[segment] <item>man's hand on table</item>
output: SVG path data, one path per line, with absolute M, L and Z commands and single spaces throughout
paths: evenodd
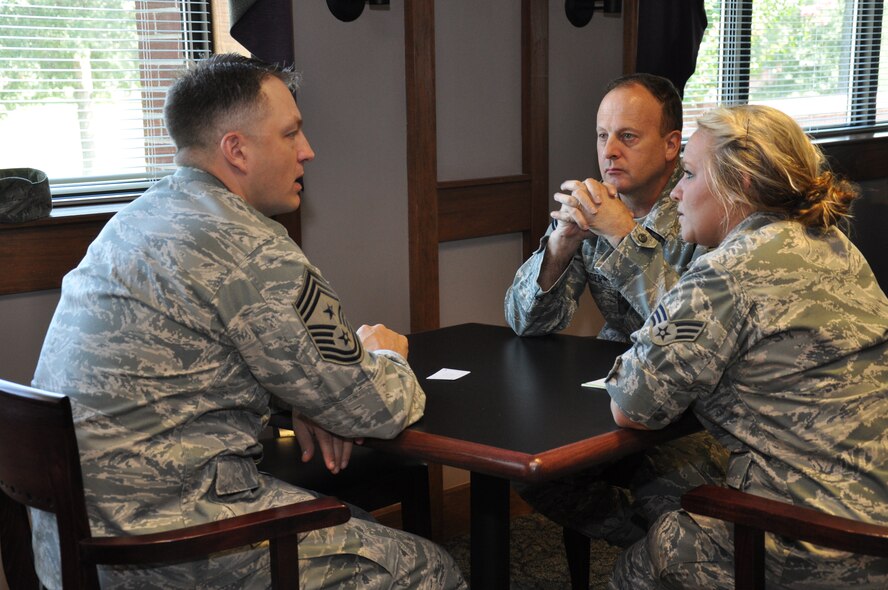
M 371 326 L 366 324 L 359 327 L 356 333 L 365 348 L 370 351 L 383 350 L 390 350 L 399 354 L 405 359 L 407 359 L 408 353 L 408 342 L 406 337 L 386 327 L 382 324 L 378 324 Z

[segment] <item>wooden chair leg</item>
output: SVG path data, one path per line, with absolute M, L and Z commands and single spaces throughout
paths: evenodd
M 269 545 L 272 589 L 299 589 L 298 539 L 297 535 L 293 534 L 276 539 L 272 539 Z
M 564 526 L 563 531 L 563 539 L 568 566 L 571 582 L 571 590 L 588 590 L 589 586 L 590 578 L 589 570 L 590 566 L 590 554 L 591 542 L 589 538 L 582 533 Z
M 764 531 L 734 523 L 735 590 L 765 590 L 765 566 Z M 747 564 L 742 567 L 737 567 L 737 564 Z
M 25 589 L 33 590 L 41 587 L 34 568 L 34 559 L 31 547 L 31 532 L 26 507 L 12 500 L 4 493 L 0 491 L 0 557 L 8 586 L 10 590 Z
M 443 465 L 431 462 L 428 466 L 431 531 L 431 537 L 426 537 L 439 542 L 443 539 L 443 516 L 444 512 L 443 505 Z
M 405 477 L 409 480 L 404 483 L 406 491 L 401 502 L 402 525 L 404 530 L 428 539 L 432 538 L 432 522 L 429 475 L 428 469 L 424 466 L 418 466 L 409 469 Z

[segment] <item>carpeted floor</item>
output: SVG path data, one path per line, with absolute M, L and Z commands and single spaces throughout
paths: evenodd
M 514 517 L 511 522 L 511 588 L 515 590 L 561 590 L 570 588 L 570 580 L 562 542 L 562 533 L 559 527 L 544 517 L 537 514 Z M 620 548 L 611 546 L 601 541 L 593 541 L 591 547 L 590 590 L 604 589 L 610 576 L 614 561 L 620 552 Z M 466 580 L 470 580 L 469 547 L 469 535 L 465 534 L 441 543 L 453 556 L 459 565 Z

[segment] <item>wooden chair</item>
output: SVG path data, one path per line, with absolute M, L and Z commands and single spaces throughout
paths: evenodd
M 63 586 L 67 589 L 98 588 L 97 564 L 122 565 L 140 565 L 195 560 L 212 553 L 270 540 L 272 585 L 276 588 L 298 588 L 297 534 L 342 523 L 350 518 L 349 508 L 334 498 L 325 498 L 274 508 L 210 523 L 159 533 L 119 537 L 92 537 L 87 516 L 79 457 L 69 398 L 0 380 L 0 490 L 17 503 L 54 513 L 58 521 Z M 30 544 L 30 533 L 27 538 L 18 541 Z
M 571 590 L 588 590 L 590 581 L 590 561 L 591 539 L 583 533 L 567 527 L 563 527 L 562 532 L 564 545 L 571 585 Z
M 888 527 L 866 523 L 823 513 L 818 511 L 748 494 L 733 489 L 709 485 L 703 485 L 688 492 L 682 496 L 682 507 L 689 512 L 734 523 L 735 589 L 740 590 L 763 590 L 765 586 L 765 566 L 764 533 L 768 532 L 839 550 L 875 556 L 888 557 Z
M 870 265 L 882 290 L 888 292 L 888 238 L 884 230 L 884 220 L 888 218 L 888 194 L 871 190 L 863 193 L 859 199 L 855 200 L 852 206 L 852 213 L 850 237 L 851 241 L 855 243 Z
M 358 445 L 354 446 L 348 467 L 337 474 L 330 473 L 324 464 L 318 448 L 311 462 L 301 462 L 301 449 L 294 437 L 276 437 L 262 439 L 263 457 L 259 465 L 260 470 L 276 478 L 300 487 L 335 497 L 368 511 L 372 511 L 401 503 L 402 529 L 426 538 L 432 537 L 428 466 L 423 462 L 387 453 Z M 271 419 L 271 425 L 275 430 L 291 427 L 289 414 L 274 414 Z
M 583 533 L 569 527 L 563 527 L 562 531 L 563 541 L 571 584 L 571 590 L 588 590 L 590 581 L 590 561 L 591 539 Z M 626 457 L 606 468 L 602 475 L 604 479 L 627 488 L 630 484 L 627 478 L 637 470 L 642 458 L 641 454 L 634 454 Z

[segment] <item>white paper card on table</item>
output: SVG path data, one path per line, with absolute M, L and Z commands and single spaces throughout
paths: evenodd
M 441 380 L 453 380 L 458 379 L 470 373 L 471 371 L 443 368 L 426 378 L 428 379 Z
M 606 377 L 599 379 L 582 383 L 582 387 L 602 389 L 606 389 L 605 383 Z

